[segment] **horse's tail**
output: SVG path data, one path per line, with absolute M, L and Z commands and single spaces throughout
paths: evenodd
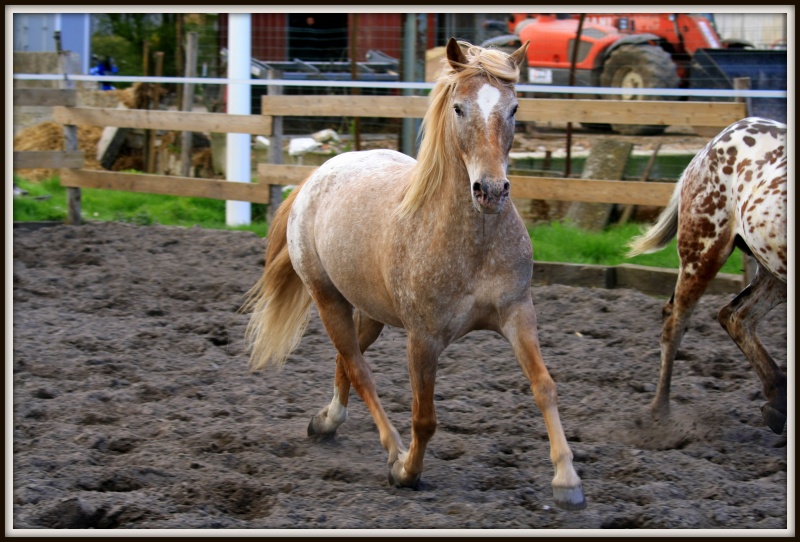
M 253 310 L 245 334 L 247 344 L 251 348 L 250 367 L 253 371 L 261 369 L 268 365 L 282 367 L 290 353 L 297 347 L 308 323 L 311 297 L 293 266 L 289 256 L 287 240 L 287 226 L 290 209 L 301 187 L 297 187 L 279 207 L 275 214 L 269 230 L 264 273 L 247 294 L 243 310 Z
M 632 257 L 641 254 L 654 252 L 660 250 L 665 246 L 674 238 L 677 233 L 678 227 L 678 216 L 681 187 L 682 183 L 679 182 L 676 187 L 667 206 L 659 216 L 658 220 L 651 228 L 641 235 L 634 238 L 627 245 L 629 249 L 627 253 L 627 257 Z

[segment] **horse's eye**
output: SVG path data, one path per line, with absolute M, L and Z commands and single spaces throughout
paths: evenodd
M 460 105 L 456 104 L 453 107 L 456 114 L 456 115 L 460 117 L 463 116 L 463 112 Z

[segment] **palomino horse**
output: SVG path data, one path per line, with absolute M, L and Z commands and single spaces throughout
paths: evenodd
M 631 241 L 629 256 L 662 249 L 677 234 L 680 269 L 674 293 L 663 309 L 663 325 L 661 337 L 661 368 L 656 393 L 651 406 L 656 419 L 669 412 L 669 393 L 673 361 L 696 303 L 736 246 L 756 260 L 757 270 L 751 283 L 718 313 L 718 320 L 747 358 L 761 380 L 767 401 L 762 407 L 763 419 L 774 432 L 780 434 L 786 423 L 786 378 L 760 342 L 756 332 L 757 323 L 774 307 L 786 300 L 787 278 L 787 176 L 786 125 L 767 119 L 751 117 L 732 124 L 715 137 L 687 166 L 669 203 L 654 226 L 643 235 Z
M 538 341 L 537 321 L 531 298 L 532 250 L 529 234 L 509 198 L 510 185 L 505 173 L 512 143 L 517 105 L 514 86 L 528 44 L 511 54 L 467 45 L 465 50 L 452 38 L 447 45 L 447 63 L 431 94 L 418 161 L 395 151 L 379 150 L 346 153 L 332 158 L 316 170 L 278 209 L 270 229 L 264 274 L 251 291 L 247 307 L 253 310 L 246 334 L 252 347 L 251 366 L 255 371 L 269 364 L 281 365 L 302 337 L 312 299 L 337 352 L 333 399 L 309 422 L 309 435 L 331 435 L 345 421 L 351 384 L 367 406 L 377 426 L 384 449 L 388 452 L 389 482 L 397 486 L 416 487 L 420 479 L 426 447 L 435 430 L 434 387 L 438 357 L 449 344 L 476 328 L 496 331 L 509 341 L 546 422 L 555 474 L 552 484 L 556 504 L 567 509 L 582 509 L 586 502 L 558 414 L 556 387 L 545 366 Z M 411 440 L 407 451 L 380 403 L 370 368 L 363 355 L 386 325 L 406 328 L 409 375 L 413 394 Z

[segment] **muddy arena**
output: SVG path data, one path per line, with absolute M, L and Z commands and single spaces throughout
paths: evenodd
M 331 440 L 315 440 L 305 434 L 310 418 L 332 398 L 335 352 L 315 312 L 304 338 L 282 371 L 249 372 L 244 336 L 248 315 L 239 312 L 245 294 L 263 272 L 265 240 L 255 234 L 115 223 L 33 228 L 17 224 L 13 233 L 13 358 L 7 361 L 7 388 L 12 388 L 13 460 L 13 525 L 13 529 L 503 529 L 507 530 L 672 529 L 788 529 L 795 524 L 787 503 L 794 499 L 793 457 L 787 455 L 787 435 L 794 432 L 794 410 L 782 435 L 772 433 L 761 420 L 762 387 L 746 359 L 715 319 L 731 296 L 704 295 L 678 353 L 673 376 L 671 418 L 655 424 L 648 411 L 658 376 L 662 300 L 633 290 L 592 289 L 557 285 L 532 288 L 544 359 L 558 386 L 560 414 L 588 503 L 587 509 L 568 513 L 553 506 L 548 436 L 528 385 L 505 340 L 491 332 L 474 332 L 451 345 L 440 358 L 435 396 L 438 428 L 428 448 L 420 489 L 396 489 L 387 484 L 387 457 L 365 404 L 353 393 L 348 420 Z M 409 445 L 411 398 L 403 330 L 387 327 L 367 353 L 385 410 Z M 780 305 L 759 326 L 764 345 L 785 372 L 788 354 L 787 305 Z

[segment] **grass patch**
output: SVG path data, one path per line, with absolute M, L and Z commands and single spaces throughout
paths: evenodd
M 83 218 L 88 221 L 119 221 L 142 225 L 158 224 L 187 227 L 198 225 L 202 228 L 251 231 L 262 237 L 266 235 L 265 204 L 253 204 L 251 225 L 230 227 L 225 224 L 225 202 L 220 200 L 157 195 L 94 189 L 81 189 L 81 210 Z M 534 250 L 534 260 L 539 261 L 607 265 L 616 265 L 626 263 L 665 268 L 677 268 L 679 264 L 675 240 L 658 253 L 642 255 L 629 259 L 625 257 L 627 243 L 642 230 L 642 225 L 634 224 L 612 226 L 601 232 L 588 232 L 562 222 L 528 228 Z M 35 183 L 16 176 L 13 181 L 29 194 L 13 199 L 13 221 L 64 221 L 67 216 L 67 191 L 56 178 Z M 741 274 L 742 266 L 741 252 L 737 249 L 722 269 L 723 273 Z
M 611 226 L 600 232 L 591 232 L 566 224 L 558 222 L 534 227 L 528 227 L 534 250 L 534 260 L 539 261 L 607 265 L 612 266 L 626 263 L 647 266 L 678 269 L 679 265 L 676 240 L 674 238 L 663 250 L 650 254 L 645 254 L 630 258 L 626 258 L 627 243 L 644 229 L 644 225 L 632 223 Z M 736 249 L 721 270 L 722 273 L 741 274 L 743 264 L 740 250 Z
M 266 235 L 265 211 L 267 206 L 260 204 L 252 204 L 251 225 L 231 227 L 226 225 L 225 201 L 205 198 L 193 198 L 86 188 L 81 190 L 81 214 L 83 219 L 89 221 L 116 221 L 144 225 L 156 224 L 186 227 L 198 225 L 205 228 L 252 231 L 262 237 Z M 67 220 L 67 189 L 60 185 L 58 177 L 36 183 L 14 176 L 14 182 L 21 188 L 29 192 L 27 196 L 14 198 L 13 221 Z M 36 199 L 36 196 L 48 196 L 50 199 Z

